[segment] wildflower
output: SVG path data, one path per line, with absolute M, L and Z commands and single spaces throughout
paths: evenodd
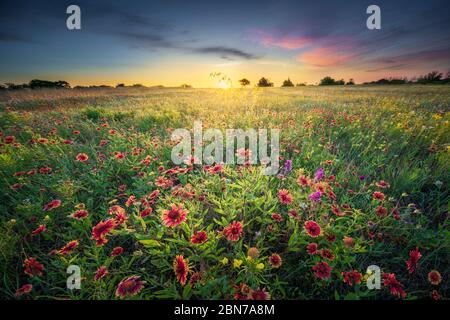
M 281 215 L 277 213 L 273 213 L 271 216 L 273 220 L 278 221 L 276 222 L 281 222 L 283 219 Z
M 440 273 L 436 270 L 433 270 L 428 273 L 428 281 L 433 285 L 439 285 L 441 283 L 442 279 L 442 277 Z
M 26 274 L 32 277 L 37 276 L 41 276 L 43 271 L 45 270 L 44 266 L 35 259 L 36 258 L 31 257 L 27 259 L 26 259 L 23 265 L 25 274 Z
M 61 206 L 62 202 L 61 200 L 55 199 L 48 203 L 49 204 L 44 205 L 43 210 L 46 211 L 50 211 Z
M 252 290 L 250 294 L 250 299 L 253 300 L 269 300 L 270 298 L 270 294 L 263 289 L 259 289 L 259 288 L 255 290 Z
M 323 168 L 319 168 L 316 172 L 314 176 L 313 182 L 315 183 L 321 180 L 322 178 L 323 180 L 324 174 L 324 170 Z
M 177 206 L 176 204 L 172 204 L 170 210 L 164 210 L 162 214 L 162 219 L 164 223 L 167 227 L 172 227 L 172 228 L 177 226 L 183 222 L 186 221 L 187 213 L 188 215 L 188 210 L 184 209 L 182 204 L 181 204 Z
M 71 253 L 74 249 L 78 247 L 79 243 L 78 240 L 73 240 L 69 242 L 58 251 L 59 254 L 64 255 Z
M 309 244 L 308 244 L 306 248 L 307 248 L 307 253 L 313 255 L 311 254 L 316 254 L 317 252 L 318 245 L 315 243 L 311 243 Z
M 265 265 L 263 263 L 259 263 L 256 265 L 256 269 L 260 270 L 264 269 Z
M 76 157 L 76 160 L 80 162 L 86 162 L 89 158 L 87 154 L 83 153 L 79 153 Z
M 319 202 L 321 201 L 321 192 L 319 191 L 317 191 L 312 193 L 308 196 L 312 201 Z
M 79 210 L 78 210 L 71 214 L 69 217 L 76 219 L 82 219 L 87 217 L 88 216 L 88 212 L 86 210 L 82 209 L 81 209 Z
M 129 207 L 135 203 L 136 199 L 137 198 L 133 195 L 131 195 L 127 200 L 125 204 L 126 207 Z
M 116 247 L 112 250 L 111 255 L 111 257 L 114 257 L 122 254 L 124 250 L 122 247 Z
M 153 209 L 150 207 L 148 207 L 141 211 L 139 215 L 143 218 L 149 215 L 153 212 Z
M 239 268 L 243 262 L 243 260 L 238 259 L 234 259 L 233 262 L 233 267 L 235 268 Z
M 381 206 L 377 206 L 376 210 L 376 214 L 381 217 L 383 217 L 387 216 L 388 212 L 388 211 L 385 207 Z
M 98 281 L 104 277 L 109 273 L 105 266 L 101 266 L 96 272 L 94 276 L 94 280 L 97 281 Z
M 177 279 L 183 287 L 185 285 L 187 278 L 187 276 L 189 271 L 189 267 L 182 255 L 177 255 L 174 261 L 173 266 L 174 271 Z
M 240 236 L 241 236 L 243 228 L 241 222 L 233 221 L 229 226 L 224 228 L 223 232 L 226 236 L 228 240 L 233 241 L 238 241 Z
M 123 279 L 118 285 L 115 293 L 116 297 L 124 298 L 127 296 L 133 296 L 137 294 L 143 289 L 145 282 L 140 280 L 140 276 L 130 276 L 130 277 Z
M 304 225 L 305 229 L 309 236 L 313 237 L 314 238 L 319 236 L 321 232 L 321 228 L 320 227 L 315 221 L 309 220 L 307 221 L 306 221 Z
M 201 244 L 205 243 L 208 239 L 207 233 L 204 231 L 197 231 L 191 238 L 191 243 L 196 244 Z
M 332 260 L 334 259 L 334 255 L 332 253 L 329 249 L 322 249 L 321 252 L 321 256 L 326 259 L 328 260 Z
M 114 205 L 110 207 L 108 211 L 108 214 L 112 215 L 125 214 L 125 209 L 118 205 Z
M 269 263 L 271 264 L 272 268 L 279 268 L 282 264 L 282 260 L 281 256 L 275 253 L 273 253 L 269 258 Z
M 248 249 L 247 256 L 250 257 L 251 259 L 255 259 L 258 258 L 260 254 L 259 250 L 255 247 L 251 247 Z
M 197 283 L 201 281 L 203 277 L 203 274 L 200 272 L 194 272 L 191 277 L 189 281 L 189 285 L 192 287 Z
M 33 287 L 31 284 L 26 284 L 16 290 L 15 296 L 18 297 L 23 295 L 26 294 L 30 293 Z
M 385 188 L 389 188 L 390 186 L 391 185 L 383 180 L 379 180 L 381 181 L 375 183 L 375 184 L 377 187 L 385 189 Z
M 353 286 L 353 284 L 357 284 L 361 283 L 362 276 L 363 275 L 356 270 L 352 270 L 354 271 L 342 272 L 342 274 L 344 277 L 344 283 L 346 283 L 351 286 Z
M 221 262 L 223 265 L 227 265 L 229 261 L 227 257 L 224 257 L 221 261 Z
M 315 276 L 322 280 L 327 279 L 331 276 L 331 272 L 332 268 L 330 267 L 329 266 L 327 262 L 318 262 L 312 269 L 314 272 Z
M 338 206 L 334 204 L 332 206 L 332 211 L 336 216 L 340 217 L 345 216 L 345 212 L 342 212 Z
M 300 175 L 297 180 L 297 184 L 298 182 L 299 186 L 304 187 L 310 185 L 310 179 L 307 177 L 303 175 Z
M 355 242 L 354 238 L 345 236 L 343 238 L 344 246 L 348 247 L 350 248 L 355 246 Z
M 292 203 L 293 199 L 292 195 L 290 194 L 288 190 L 284 189 L 280 189 L 282 190 L 279 190 L 278 195 L 279 199 L 282 204 L 288 204 Z
M 385 199 L 385 195 L 382 192 L 376 191 L 373 194 L 373 199 L 377 200 L 382 201 Z
M 418 248 L 417 248 L 409 252 L 410 259 L 407 262 L 406 260 L 407 268 L 407 269 L 410 274 L 414 272 L 417 266 L 418 261 L 421 257 L 422 256 Z
M 115 219 L 109 219 L 105 221 L 100 221 L 92 230 L 92 238 L 97 241 L 97 246 L 100 246 L 106 243 L 108 241 L 104 238 L 109 232 L 115 228 L 116 224 L 114 220 Z
M 243 283 L 242 283 L 237 286 L 234 286 L 235 293 L 234 294 L 234 299 L 237 300 L 248 300 L 250 297 L 251 289 L 247 284 Z
M 389 288 L 392 295 L 403 298 L 406 297 L 406 293 L 403 289 L 403 285 L 397 280 L 395 274 L 391 273 L 390 274 L 386 273 L 384 274 L 383 275 L 383 284 L 384 286 Z
M 433 290 L 430 295 L 433 300 L 440 300 L 441 298 L 441 296 L 437 290 Z
M 46 231 L 47 230 L 45 225 L 39 225 L 39 227 L 35 229 L 35 230 L 31 232 L 32 235 L 36 235 Z

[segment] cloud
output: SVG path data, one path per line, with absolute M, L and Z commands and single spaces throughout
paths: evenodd
M 340 51 L 335 48 L 331 47 L 320 47 L 301 54 L 296 57 L 298 61 L 306 64 L 318 67 L 328 67 L 342 65 L 346 63 L 351 60 L 353 54 L 346 52 Z
M 277 47 L 290 50 L 299 49 L 311 44 L 313 40 L 309 38 L 301 36 L 290 35 L 280 36 L 276 36 L 264 31 L 259 30 L 258 29 L 252 37 L 258 42 L 262 44 L 267 47 Z
M 210 46 L 208 47 L 204 47 L 196 48 L 192 49 L 193 52 L 203 54 L 216 54 L 220 56 L 220 57 L 224 59 L 228 59 L 239 58 L 249 60 L 258 58 L 259 57 L 255 55 L 244 51 L 239 49 L 221 46 Z
M 31 42 L 30 40 L 26 38 L 19 35 L 10 33 L 0 32 L 0 42 L 17 42 L 22 43 Z

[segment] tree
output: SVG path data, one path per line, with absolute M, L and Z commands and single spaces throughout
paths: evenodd
M 294 85 L 290 79 L 288 78 L 286 81 L 285 79 L 282 85 L 282 87 L 294 87 Z
M 184 88 L 192 88 L 192 85 L 187 84 L 183 84 L 179 87 Z
M 443 74 L 440 72 L 436 71 L 432 71 L 426 75 L 419 77 L 417 82 L 420 83 L 424 84 L 429 83 L 438 83 L 441 81 Z
M 250 85 L 250 81 L 248 79 L 244 78 L 240 80 L 239 79 L 239 83 L 240 83 L 242 87 L 246 87 L 246 86 Z
M 345 83 L 344 79 L 341 79 L 337 81 L 336 80 L 335 85 L 344 85 Z
M 348 82 L 347 81 L 346 85 L 355 85 L 355 83 L 353 79 L 351 77 Z
M 301 83 L 297 83 L 296 86 L 298 87 L 302 86 L 306 86 L 306 83 L 302 82 Z
M 328 76 L 324 77 L 324 78 L 320 80 L 320 85 L 335 85 L 336 83 L 335 79 L 332 78 Z
M 121 83 L 120 83 L 116 85 L 116 88 L 124 88 L 125 86 L 125 84 Z
M 267 79 L 263 77 L 258 81 L 258 82 L 257 86 L 260 87 L 272 87 L 273 85 L 274 84 L 270 82 L 269 79 Z

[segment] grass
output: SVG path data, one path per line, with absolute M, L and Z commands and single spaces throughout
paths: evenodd
M 135 275 L 145 282 L 142 289 L 121 298 L 131 299 L 221 299 L 269 297 L 276 299 L 425 299 L 449 296 L 450 234 L 448 217 L 450 89 L 446 86 L 354 86 L 215 90 L 211 89 L 170 89 L 26 90 L 0 93 L 0 188 L 0 237 L 2 280 L 0 295 L 3 299 L 117 299 L 116 290 L 122 280 Z M 170 133 L 177 128 L 191 128 L 198 119 L 208 128 L 281 128 L 281 163 L 292 159 L 293 170 L 284 176 L 262 176 L 255 167 L 225 166 L 215 174 L 196 164 L 188 172 L 172 171 Z M 173 228 L 166 227 L 161 216 L 172 204 L 183 205 L 188 212 L 186 221 Z M 92 237 L 92 230 L 99 222 L 114 218 L 116 225 L 106 235 L 107 243 L 99 246 Z M 380 290 L 369 290 L 366 285 L 366 269 L 370 264 L 381 267 L 382 282 Z M 81 266 L 81 290 L 67 290 L 68 265 Z M 186 283 L 175 275 L 173 264 L 177 255 L 183 256 L 189 267 Z M 223 231 L 234 221 L 241 221 L 243 229 L 238 241 L 229 241 Z M 32 256 L 44 267 L 42 274 L 26 275 L 23 265 Z M 325 178 L 304 186 L 299 185 L 298 176 L 313 178 L 318 168 L 324 168 Z M 316 221 L 321 228 L 320 237 L 311 237 L 305 230 L 305 221 Z M 406 262 L 417 247 L 421 255 L 412 272 L 408 272 Z M 205 231 L 209 240 L 203 244 L 193 244 L 190 237 L 198 231 Z M 126 221 L 107 212 L 115 204 L 125 209 Z M 287 189 L 293 198 L 292 203 L 283 204 L 278 197 L 281 189 Z M 73 239 L 80 244 L 66 255 L 57 251 Z M 442 278 L 439 284 L 431 284 L 427 274 L 436 269 Z M 274 252 L 282 258 L 282 265 L 275 269 L 268 259 Z M 345 282 L 343 273 L 353 271 L 360 283 Z M 315 273 L 313 267 L 325 261 L 331 272 Z M 16 290 L 26 284 L 34 286 L 28 294 L 16 296 Z M 97 282 L 93 275 L 104 265 L 109 273 Z M 317 190 L 322 190 L 321 202 L 315 203 L 307 196 Z M 44 206 L 56 198 L 62 202 L 59 207 L 45 211 Z M 78 220 L 69 216 L 82 208 L 89 216 Z M 317 254 L 308 254 L 307 247 L 311 242 L 319 245 Z M 111 258 L 111 251 L 118 246 L 124 249 L 122 254 Z M 80 152 L 89 156 L 85 163 L 75 160 Z M 45 225 L 45 231 L 35 235 L 30 234 L 40 225 Z M 384 200 L 372 199 L 375 191 L 384 193 Z M 338 206 L 344 215 L 333 214 L 332 205 Z M 140 217 L 145 207 L 152 211 L 148 216 Z M 389 183 L 389 188 L 380 187 L 380 180 Z M 155 197 L 148 196 L 156 190 L 160 193 Z

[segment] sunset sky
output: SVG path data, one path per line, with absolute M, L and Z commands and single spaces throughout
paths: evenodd
M 21 83 L 35 78 L 51 80 L 66 80 L 72 85 L 106 84 L 113 85 L 118 83 L 175 86 L 186 83 L 199 87 L 215 87 L 216 81 L 209 76 L 211 72 L 220 72 L 230 77 L 237 88 L 239 78 L 246 77 L 254 84 L 261 76 L 269 77 L 278 87 L 288 76 L 294 83 L 303 82 L 314 84 L 327 75 L 345 79 L 354 78 L 358 83 L 393 76 L 416 76 L 435 69 L 444 72 L 450 69 L 450 0 L 408 1 L 300 1 L 268 1 L 264 0 L 218 1 L 143 1 L 82 1 L 78 0 L 30 1 L 0 1 L 0 83 L 10 82 Z M 70 31 L 66 27 L 66 7 L 75 3 L 81 7 L 81 30 Z M 366 26 L 366 9 L 371 3 L 381 7 L 381 30 L 368 30 Z

